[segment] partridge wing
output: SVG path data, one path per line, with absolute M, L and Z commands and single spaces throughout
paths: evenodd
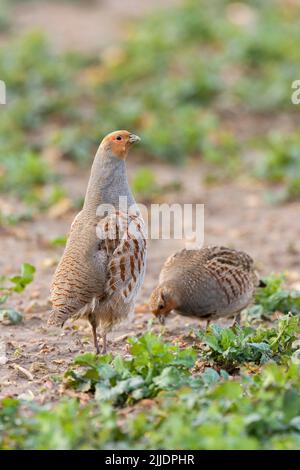
M 112 296 L 118 293 L 125 303 L 129 303 L 133 301 L 143 281 L 146 263 L 146 237 L 144 231 L 144 224 L 140 215 L 132 215 L 121 212 L 117 212 L 114 214 L 110 214 L 100 222 L 101 236 L 108 255 L 107 278 L 105 289 L 105 296 Z
M 250 256 L 245 253 L 223 248 L 220 248 L 205 264 L 203 268 L 216 282 L 224 293 L 229 304 L 252 289 L 253 289 L 252 276 L 253 262 Z

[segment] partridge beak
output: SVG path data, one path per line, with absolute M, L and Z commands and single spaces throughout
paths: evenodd
M 161 325 L 164 325 L 165 323 L 165 315 L 158 315 L 157 317 Z
M 130 134 L 129 137 L 129 142 L 132 143 L 140 142 L 141 138 L 134 134 Z

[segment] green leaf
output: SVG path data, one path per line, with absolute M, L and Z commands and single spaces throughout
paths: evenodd
M 65 246 L 67 241 L 67 237 L 66 236 L 63 236 L 55 238 L 50 241 L 51 245 L 56 247 L 57 246 Z
M 0 305 L 6 302 L 9 297 L 8 295 L 2 295 L 4 296 L 0 296 Z
M 183 382 L 184 384 L 184 378 L 180 372 L 176 367 L 172 366 L 168 367 L 166 367 L 161 373 L 160 375 L 156 376 L 153 380 L 154 384 L 158 386 L 161 390 L 170 390 L 174 388 L 178 388 Z
M 23 263 L 21 267 L 21 275 L 13 276 L 10 279 L 11 282 L 16 285 L 11 289 L 15 292 L 19 293 L 23 291 L 27 285 L 33 281 L 35 271 L 35 267 L 30 264 L 26 263 Z
M 217 383 L 220 379 L 220 377 L 219 375 L 214 369 L 210 368 L 206 368 L 203 374 L 202 373 L 202 378 L 205 384 L 210 385 Z M 226 378 L 228 378 L 228 374 L 226 374 Z
M 14 309 L 10 308 L 6 309 L 0 309 L 0 321 L 7 320 L 12 324 L 16 325 L 17 324 L 21 323 L 23 319 L 23 315 L 19 312 Z
M 36 268 L 32 265 L 28 263 L 23 263 L 21 267 L 21 275 L 23 279 L 23 283 L 24 281 L 26 285 L 32 282 L 34 277 L 34 274 L 36 270 Z
M 290 389 L 286 391 L 283 397 L 283 409 L 286 420 L 290 421 L 293 417 L 294 418 L 300 414 L 300 392 L 299 388 L 298 390 L 294 388 L 290 388 Z
M 265 352 L 269 352 L 270 350 L 270 346 L 266 343 L 262 342 L 260 343 L 250 342 L 252 343 L 248 343 L 250 347 L 257 349 L 260 351 Z

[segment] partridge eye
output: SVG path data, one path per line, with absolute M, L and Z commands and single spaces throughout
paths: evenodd
M 163 304 L 159 304 L 158 307 L 159 310 L 161 310 L 165 307 L 164 306 Z
M 116 140 L 121 141 L 122 139 L 122 137 L 121 136 L 118 136 L 117 135 Z

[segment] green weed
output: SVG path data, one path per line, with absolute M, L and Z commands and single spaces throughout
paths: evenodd
M 196 389 L 188 387 L 162 392 L 151 405 L 149 400 L 146 408 L 140 408 L 133 413 L 114 409 L 108 402 L 93 400 L 83 407 L 74 399 L 63 399 L 57 404 L 40 406 L 27 404 L 8 398 L 0 401 L 0 449 L 150 449 L 271 449 L 298 449 L 300 444 L 299 422 L 300 398 L 299 366 L 292 362 L 288 367 L 269 364 L 254 376 L 243 374 L 238 381 L 227 377 L 222 379 L 214 370 L 215 377 L 208 373 L 209 381 L 203 380 Z
M 237 326 L 233 328 L 222 327 L 217 324 L 213 324 L 208 332 L 199 331 L 198 336 L 208 348 L 203 354 L 204 360 L 211 360 L 225 368 L 239 367 L 240 365 L 248 362 L 252 362 L 258 364 L 262 364 L 271 360 L 276 361 L 285 361 L 287 357 L 291 357 L 295 350 L 293 344 L 300 332 L 299 321 L 297 317 L 291 316 L 285 316 L 278 320 L 275 326 L 271 328 L 260 326 L 256 329 L 249 327 L 243 327 Z
M 255 298 L 255 303 L 249 308 L 247 312 L 250 318 L 252 317 L 268 319 L 276 311 L 286 314 L 290 313 L 294 315 L 300 315 L 300 292 L 296 290 L 289 290 L 282 287 L 284 280 L 284 274 L 272 274 L 262 279 L 265 284 L 265 287 L 257 288 Z
M 34 279 L 35 267 L 28 263 L 23 263 L 21 267 L 21 271 L 19 275 L 8 277 L 4 275 L 0 276 L 0 306 L 5 303 L 13 293 L 19 293 L 23 292 L 27 285 L 31 283 Z M 0 307 L 0 321 L 7 320 L 11 323 L 15 324 L 22 321 L 22 315 L 13 308 L 5 307 Z
M 67 386 L 83 391 L 90 391 L 94 393 L 97 400 L 109 400 L 118 405 L 133 402 L 143 398 L 155 396 L 161 390 L 171 390 L 189 382 L 188 370 L 195 364 L 196 353 L 190 349 L 180 351 L 177 347 L 166 344 L 160 339 L 150 333 L 147 333 L 140 338 L 129 339 L 131 359 L 124 359 L 119 356 L 113 358 L 111 354 L 99 357 L 89 353 L 77 357 L 72 368 L 65 375 Z M 78 370 L 78 366 L 82 367 L 83 371 Z

